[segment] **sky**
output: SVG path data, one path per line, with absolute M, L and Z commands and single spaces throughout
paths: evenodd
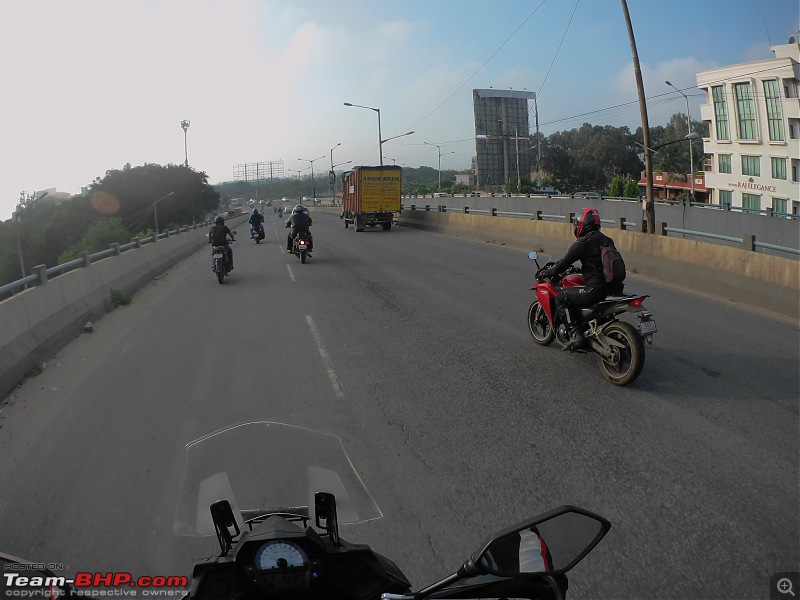
M 189 165 L 208 174 L 211 183 L 233 180 L 234 164 L 283 160 L 285 176 L 307 176 L 311 159 L 316 173 L 329 170 L 332 148 L 334 163 L 378 164 L 377 112 L 342 105 L 346 102 L 380 109 L 382 138 L 415 132 L 383 143 L 384 163 L 437 168 L 440 145 L 442 169 L 467 170 L 475 151 L 472 89 L 488 87 L 536 91 L 541 133 L 546 135 L 588 124 L 635 128 L 641 125 L 629 37 L 619 0 L 0 0 L 0 220 L 9 219 L 22 193 L 52 188 L 75 194 L 109 170 L 149 163 L 182 164 L 187 144 Z M 686 113 L 686 99 L 664 83 L 668 80 L 690 97 L 690 116 L 699 121 L 700 91 L 696 89 L 696 71 L 773 57 L 770 45 L 785 44 L 799 29 L 800 0 L 627 0 L 641 65 L 651 126 L 666 124 L 673 113 Z M 181 120 L 191 121 L 185 139 Z

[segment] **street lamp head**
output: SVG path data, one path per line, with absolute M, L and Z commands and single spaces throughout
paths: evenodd
M 684 139 L 689 140 L 699 139 L 701 137 L 698 133 L 694 132 L 687 134 L 684 138 Z
M 181 122 L 181 126 L 184 131 L 186 132 L 190 125 L 190 121 L 188 120 L 182 120 Z
M 670 81 L 666 81 L 665 83 L 670 86 L 672 86 L 671 82 Z
M 354 105 L 348 102 L 343 102 L 344 106 L 352 106 Z

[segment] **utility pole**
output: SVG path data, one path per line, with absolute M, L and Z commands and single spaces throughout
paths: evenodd
M 637 85 L 643 133 L 643 144 L 645 148 L 646 188 L 646 202 L 645 209 L 647 217 L 647 233 L 655 233 L 655 211 L 653 193 L 653 178 L 652 155 L 646 101 L 642 77 L 634 35 L 626 0 L 621 0 L 631 45 L 633 62 Z M 646 231 L 643 224 L 642 231 Z

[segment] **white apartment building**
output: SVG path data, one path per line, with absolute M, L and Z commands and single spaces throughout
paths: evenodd
M 775 58 L 700 71 L 696 75 L 698 88 L 706 92 L 706 103 L 701 106 L 701 117 L 709 126 L 709 138 L 704 138 L 705 164 L 705 183 L 711 204 L 725 204 L 747 210 L 764 211 L 771 207 L 773 214 L 800 214 L 800 99 L 797 94 L 800 83 L 800 40 L 791 37 L 788 44 L 772 46 Z

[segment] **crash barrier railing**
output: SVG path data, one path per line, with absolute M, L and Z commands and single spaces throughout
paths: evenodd
M 431 197 L 432 199 L 449 197 L 458 198 L 492 198 L 496 197 L 513 198 L 550 198 L 557 199 L 561 198 L 580 199 L 586 197 L 579 194 L 566 194 L 562 195 L 550 194 L 519 194 L 497 193 L 486 193 L 484 194 L 456 194 L 445 196 L 437 196 L 425 194 L 411 195 L 403 195 L 402 198 L 407 199 L 415 198 L 415 199 Z M 765 209 L 755 209 L 725 204 L 712 204 L 701 202 L 687 202 L 688 206 L 700 208 L 704 208 L 749 214 L 757 214 L 771 217 L 796 220 L 800 219 L 800 214 L 780 212 L 769 207 Z M 643 198 L 635 198 L 604 196 L 600 195 L 595 199 L 636 203 L 640 203 Z M 683 205 L 685 201 L 672 199 L 656 199 L 654 204 L 677 206 Z
M 18 280 L 0 286 L 0 300 L 8 293 L 13 293 L 20 289 L 24 289 L 31 285 L 45 285 L 49 279 L 77 268 L 88 267 L 94 262 L 113 256 L 117 256 L 126 251 L 139 248 L 146 244 L 156 242 L 160 239 L 210 225 L 210 220 L 199 224 L 185 226 L 172 230 L 168 230 L 143 238 L 134 238 L 130 243 L 122 244 L 112 243 L 109 248 L 95 253 L 82 252 L 76 259 L 48 268 L 44 265 L 34 266 L 32 274 Z
M 685 235 L 689 235 L 739 244 L 746 250 L 755 251 L 759 248 L 771 249 L 800 257 L 800 249 L 757 241 L 755 235 L 747 235 L 741 238 L 700 231 L 682 229 L 668 226 L 666 222 L 660 222 L 657 231 L 658 235 L 667 236 L 671 233 Z M 499 216 L 537 220 L 550 220 L 571 223 L 574 217 L 574 213 L 558 214 L 546 214 L 541 211 L 536 211 L 532 213 L 520 212 L 501 211 L 495 208 L 487 209 L 476 209 L 466 206 L 458 209 L 448 208 L 444 204 L 432 208 L 437 212 L 454 212 L 466 214 L 484 214 L 492 217 Z M 601 224 L 610 225 L 623 230 L 631 229 L 636 230 L 639 224 L 621 217 L 617 220 L 601 220 Z M 401 206 L 401 209 L 431 211 L 432 207 L 428 204 L 421 208 L 413 204 L 409 206 Z

